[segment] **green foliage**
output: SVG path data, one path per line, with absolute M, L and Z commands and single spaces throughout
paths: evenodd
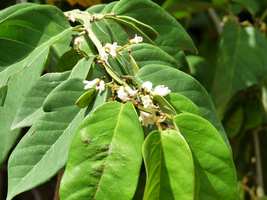
M 149 0 L 120 1 L 94 6 L 85 11 L 75 10 L 64 12 L 53 6 L 30 4 L 20 4 L 0 11 L 0 43 L 4 48 L 0 48 L 0 134 L 2 141 L 0 148 L 0 163 L 8 159 L 8 189 L 7 200 L 12 200 L 19 194 L 45 183 L 64 168 L 64 173 L 59 186 L 59 194 L 61 200 L 110 199 L 129 200 L 133 199 L 156 200 L 191 200 L 238 199 L 238 183 L 231 148 L 211 97 L 201 83 L 212 88 L 212 93 L 221 118 L 226 116 L 227 107 L 232 101 L 233 95 L 255 84 L 260 84 L 264 79 L 266 59 L 262 59 L 267 45 L 265 38 L 255 27 L 242 27 L 238 22 L 230 20 L 226 23 L 222 34 L 219 57 L 214 77 L 205 76 L 205 58 L 199 57 L 185 57 L 189 52 L 196 53 L 197 49 L 189 35 L 178 21 L 158 5 Z M 248 129 L 257 127 L 263 120 L 248 121 L 248 115 L 251 111 L 242 107 L 242 111 L 232 112 L 231 119 L 222 121 L 233 138 L 243 129 L 244 121 L 250 122 Z M 217 6 L 225 5 L 227 1 L 200 1 L 200 5 Z M 8 154 L 24 127 L 29 128 L 7 159 Z M 209 79 L 199 81 L 185 72 L 190 69 L 198 79 Z M 196 1 L 190 1 L 190 6 L 198 4 Z M 178 3 L 168 0 L 169 6 Z M 204 63 L 200 72 L 197 65 Z M 256 106 L 252 110 L 263 109 Z

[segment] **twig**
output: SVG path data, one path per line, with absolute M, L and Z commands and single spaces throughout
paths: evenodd
M 222 24 L 220 19 L 216 12 L 213 8 L 209 8 L 208 11 L 209 14 L 211 18 L 215 25 L 216 29 L 219 35 L 220 34 L 221 34 L 223 30 Z
M 265 193 L 264 190 L 263 172 L 262 167 L 261 156 L 260 147 L 259 134 L 258 136 L 259 132 L 257 129 L 253 131 L 253 138 L 254 146 L 256 161 L 256 175 L 257 189 L 257 193 L 258 197 L 263 197 Z
M 57 178 L 57 179 L 55 191 L 53 200 L 59 200 L 59 192 L 60 184 L 62 177 L 64 173 L 64 170 L 62 170 L 58 173 Z
M 38 190 L 34 189 L 32 190 L 31 191 L 32 195 L 34 196 L 34 200 L 42 200 L 42 198 Z

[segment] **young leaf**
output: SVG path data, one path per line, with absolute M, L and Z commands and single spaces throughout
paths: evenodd
M 83 108 L 88 106 L 92 101 L 95 97 L 96 93 L 96 89 L 92 88 L 89 89 L 89 90 L 84 93 L 79 97 L 75 103 L 78 107 Z
M 100 200 L 106 199 L 115 200 L 132 200 L 137 185 L 142 159 L 141 149 L 144 135 L 138 119 L 137 113 L 131 103 L 123 104 L 116 102 L 110 102 L 100 107 L 84 121 L 78 131 L 71 147 L 69 158 L 60 189 L 60 199 L 65 200 L 83 199 Z
M 238 186 L 235 172 L 235 168 L 232 157 L 231 151 L 225 143 L 216 129 L 206 120 L 196 115 L 187 113 L 183 113 L 175 116 L 175 122 L 185 139 L 188 143 L 193 154 L 196 172 L 197 182 L 197 189 L 195 198 L 201 200 L 208 200 L 221 199 L 234 200 L 238 199 L 237 186 Z
M 41 107 L 45 99 L 49 93 L 63 81 L 67 79 L 70 73 L 71 72 L 66 72 L 62 73 L 49 73 L 44 75 L 39 78 L 35 84 L 27 94 L 22 104 L 18 110 L 12 125 L 12 129 L 21 128 L 21 127 L 30 126 L 41 116 L 43 112 Z
M 166 130 L 161 132 L 155 131 L 149 134 L 144 143 L 143 148 L 143 153 L 147 176 L 147 178 L 143 200 L 157 200 L 161 199 L 168 200 L 176 200 L 180 199 L 187 200 L 194 200 L 194 195 L 195 181 L 193 160 L 191 152 L 188 145 L 183 137 L 178 131 L 172 130 Z

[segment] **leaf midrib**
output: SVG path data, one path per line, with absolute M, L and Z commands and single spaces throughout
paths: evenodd
M 106 167 L 106 163 L 108 158 L 111 154 L 113 152 L 110 152 L 110 146 L 112 146 L 114 138 L 114 136 L 117 132 L 117 130 L 119 126 L 120 122 L 119 124 L 120 121 L 123 109 L 125 106 L 125 104 L 122 104 L 119 111 L 117 119 L 117 123 L 116 124 L 113 132 L 113 136 L 110 143 L 108 151 L 108 154 L 103 164 L 104 165 L 103 170 L 98 182 L 97 187 L 97 188 L 93 197 L 93 199 L 96 199 L 96 195 L 97 195 L 99 190 L 101 186 L 101 183 L 103 179 L 102 180 Z

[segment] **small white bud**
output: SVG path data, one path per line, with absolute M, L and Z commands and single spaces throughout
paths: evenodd
M 169 94 L 171 91 L 169 88 L 163 85 L 159 85 L 155 87 L 153 91 L 153 95 L 165 96 Z
M 143 123 L 142 124 L 145 126 L 152 125 L 154 124 L 154 116 L 151 114 L 146 112 L 140 111 L 139 121 Z
M 129 40 L 131 41 L 128 41 L 132 44 L 137 44 L 143 42 L 143 37 L 139 36 L 136 34 L 135 33 L 135 37 Z
M 91 81 L 84 80 L 83 83 L 85 84 L 84 88 L 85 90 L 95 87 L 96 85 L 96 84 L 101 80 L 97 78 Z
M 125 87 L 126 92 L 132 97 L 137 95 L 138 91 L 137 90 L 133 90 L 133 89 L 129 87 Z
M 112 43 L 114 44 L 108 43 L 103 47 L 106 52 L 108 52 L 114 59 L 117 55 L 117 49 L 120 47 L 117 43 L 117 42 Z
M 151 92 L 153 87 L 153 86 L 152 82 L 148 81 L 146 81 L 142 84 L 142 88 L 146 90 L 144 91 Z
M 128 94 L 125 90 L 123 86 L 120 86 L 118 92 L 117 90 L 117 94 L 118 98 L 122 100 L 122 101 L 126 101 L 130 99 L 129 98 Z
M 74 43 L 73 41 L 74 45 L 75 46 L 79 47 L 82 43 L 84 41 L 84 37 L 83 36 L 79 36 L 74 38 Z
M 143 104 L 144 108 L 154 108 L 155 106 L 153 103 L 153 102 L 150 96 L 148 95 L 143 95 L 145 96 L 141 96 L 141 100 Z
M 105 89 L 105 82 L 102 80 L 101 80 L 97 83 L 96 87 L 97 91 L 98 89 L 100 93 L 104 91 Z

